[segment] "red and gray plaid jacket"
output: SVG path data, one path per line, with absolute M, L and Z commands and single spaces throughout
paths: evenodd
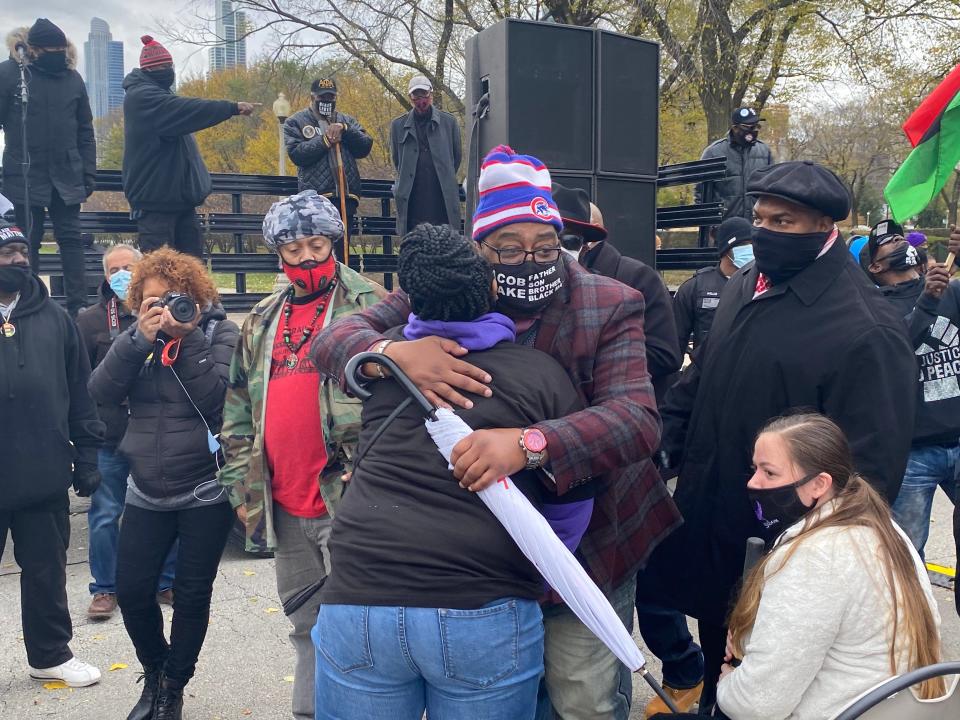
M 550 468 L 561 494 L 584 478 L 592 477 L 599 482 L 593 518 L 576 554 L 604 593 L 608 593 L 642 568 L 653 549 L 683 521 L 650 459 L 659 446 L 661 428 L 651 381 L 647 369 L 644 334 L 644 303 L 642 295 L 620 282 L 593 274 L 565 258 L 567 280 L 559 295 L 543 313 L 535 347 L 552 355 L 567 371 L 588 409 L 535 425 L 547 436 Z M 343 369 L 350 358 L 375 344 L 386 330 L 405 324 L 411 309 L 405 294 L 399 290 L 367 310 L 334 323 L 316 338 L 311 352 L 319 370 L 343 382 Z

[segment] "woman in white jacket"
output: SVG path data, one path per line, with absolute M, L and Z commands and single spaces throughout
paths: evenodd
M 761 524 L 774 534 L 783 531 L 774 548 L 749 575 L 729 621 L 728 653 L 718 689 L 718 708 L 732 720 L 823 720 L 834 716 L 860 694 L 890 677 L 940 661 L 939 614 L 924 567 L 904 533 L 896 526 L 883 499 L 854 471 L 849 446 L 841 428 L 822 415 L 808 414 L 780 418 L 770 422 L 758 436 L 754 453 L 755 472 L 747 487 Z M 941 679 L 926 682 L 917 689 L 923 699 L 943 694 Z

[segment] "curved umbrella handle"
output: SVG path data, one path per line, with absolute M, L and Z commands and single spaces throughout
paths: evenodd
M 365 386 L 364 380 L 370 380 L 362 375 L 361 369 L 364 364 L 373 363 L 381 365 L 388 369 L 391 375 L 420 407 L 424 415 L 431 420 L 436 421 L 436 409 L 410 379 L 393 360 L 381 353 L 369 352 L 364 352 L 356 355 L 349 360 L 345 369 L 347 386 L 354 395 L 363 401 L 370 398 L 372 394 Z

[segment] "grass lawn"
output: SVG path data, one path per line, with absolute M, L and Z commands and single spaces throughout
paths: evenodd
M 272 293 L 276 279 L 276 274 L 268 273 L 248 273 L 246 276 L 247 292 L 256 293 Z M 215 283 L 218 288 L 227 288 L 231 289 L 235 288 L 235 276 L 231 273 L 213 273 Z

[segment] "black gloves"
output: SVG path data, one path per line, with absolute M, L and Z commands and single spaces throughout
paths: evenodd
M 74 464 L 72 485 L 74 489 L 79 497 L 89 497 L 96 491 L 100 484 L 101 480 L 97 465 L 93 464 L 80 462 Z

